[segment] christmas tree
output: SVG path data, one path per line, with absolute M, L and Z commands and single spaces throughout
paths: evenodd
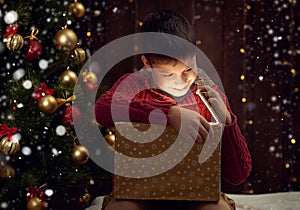
M 83 114 L 72 103 L 77 97 L 72 93 L 79 74 L 93 49 L 91 34 L 92 26 L 91 22 L 93 18 L 101 18 L 102 11 L 105 7 L 105 2 L 95 2 L 87 4 L 83 2 L 55 0 L 40 1 L 34 0 L 7 1 L 1 0 L 0 33 L 2 37 L 0 44 L 0 85 L 1 89 L 0 98 L 1 117 L 0 124 L 0 209 L 84 209 L 94 197 L 105 193 L 110 179 L 110 174 L 102 169 L 89 159 L 89 151 L 78 141 L 73 124 L 81 120 Z M 94 89 L 97 82 L 97 77 L 90 69 L 84 69 L 84 87 L 76 92 L 85 94 Z M 100 24 L 96 31 L 100 34 L 97 39 L 98 45 L 102 45 Z M 97 10 L 92 8 L 97 6 Z

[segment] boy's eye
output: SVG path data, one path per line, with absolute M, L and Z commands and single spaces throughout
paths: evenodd
M 189 68 L 184 71 L 184 72 L 188 72 L 192 70 L 192 68 Z
M 163 74 L 164 77 L 172 77 L 173 75 L 173 73 L 169 73 L 171 74 Z

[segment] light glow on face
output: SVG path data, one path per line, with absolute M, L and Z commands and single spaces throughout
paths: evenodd
M 172 96 L 179 97 L 185 95 L 189 90 L 191 86 L 194 82 L 197 77 L 196 68 L 193 62 L 192 65 L 187 65 L 181 62 L 178 62 L 174 65 L 173 63 L 167 64 L 152 64 L 152 68 L 148 70 L 152 72 L 152 76 L 157 86 L 162 90 L 172 95 Z M 190 63 L 192 62 L 187 62 Z

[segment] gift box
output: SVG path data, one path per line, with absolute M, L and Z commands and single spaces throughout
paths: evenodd
M 116 138 L 115 145 L 115 157 L 114 164 L 115 168 L 114 181 L 114 195 L 116 199 L 166 200 L 182 200 L 205 201 L 215 201 L 219 200 L 220 187 L 221 147 L 222 126 L 217 123 L 211 125 L 214 133 L 213 138 L 209 138 L 202 144 L 187 141 L 183 135 L 179 135 L 175 129 L 170 126 L 153 125 L 140 123 L 131 123 L 122 122 L 116 123 L 115 134 Z

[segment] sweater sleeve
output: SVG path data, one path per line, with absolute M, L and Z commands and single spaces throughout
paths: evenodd
M 223 95 L 224 100 L 227 107 L 232 117 L 232 124 L 225 124 L 224 133 L 223 133 L 221 153 L 222 154 L 221 167 L 222 178 L 230 184 L 234 185 L 238 185 L 245 181 L 249 175 L 252 169 L 252 162 L 250 153 L 245 139 L 241 132 L 239 127 L 237 118 L 232 111 L 229 104 L 227 97 Z
M 222 178 L 227 182 L 233 185 L 238 185 L 242 183 L 249 175 L 251 171 L 252 167 L 252 162 L 250 154 L 244 137 L 241 133 L 240 129 L 237 123 L 237 118 L 233 114 L 233 123 L 229 125 L 225 125 L 222 142 L 222 152 L 221 150 L 222 158 L 222 166 L 221 164 L 222 172 Z
M 95 106 L 95 113 L 96 119 L 98 123 L 105 127 L 110 127 L 114 125 L 114 122 L 122 121 L 126 121 L 139 122 L 149 123 L 149 117 L 151 114 L 151 123 L 164 124 L 166 123 L 167 117 L 169 110 L 172 105 L 172 101 L 165 101 L 149 96 L 151 94 L 151 90 L 148 86 L 145 78 L 139 75 L 133 74 L 126 74 L 116 82 L 113 87 L 100 96 L 97 100 Z
M 236 115 L 232 111 L 228 99 L 225 94 L 221 91 L 214 85 L 214 89 L 219 92 L 224 101 L 229 112 L 232 117 L 232 123 L 228 124 L 225 124 L 224 130 L 222 138 L 221 154 L 221 173 L 222 179 L 230 184 L 234 185 L 238 185 L 245 181 L 249 175 L 252 169 L 252 162 L 250 153 L 245 139 L 241 132 L 241 131 L 238 125 L 238 121 Z

